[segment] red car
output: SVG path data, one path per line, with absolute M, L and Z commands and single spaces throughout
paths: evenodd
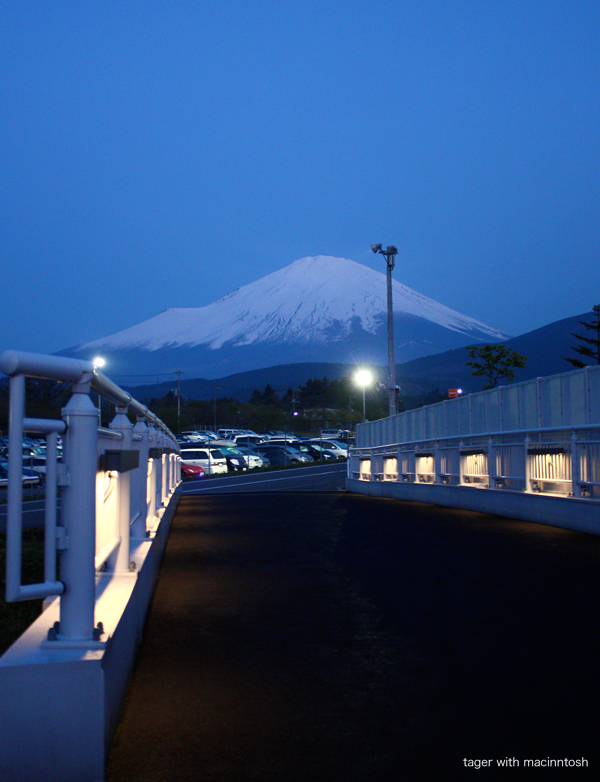
M 203 478 L 205 475 L 204 469 L 201 466 L 197 465 L 181 463 L 181 475 L 182 479 L 189 479 L 193 480 Z

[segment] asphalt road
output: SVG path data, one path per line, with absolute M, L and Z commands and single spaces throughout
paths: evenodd
M 198 481 L 185 482 L 181 490 L 186 494 L 280 491 L 332 491 L 345 490 L 347 462 L 339 463 L 261 472 L 250 472 L 212 478 L 204 478 Z
M 329 465 L 320 465 L 295 469 L 277 470 L 257 473 L 250 472 L 182 482 L 182 494 L 282 491 L 340 491 L 345 489 L 346 462 Z M 44 500 L 27 500 L 25 493 L 23 507 L 23 528 L 44 528 Z M 6 532 L 6 503 L 5 498 L 0 498 L 0 532 Z M 60 498 L 58 508 L 60 519 Z
M 32 528 L 36 528 L 40 529 L 44 527 L 44 499 L 34 500 L 27 500 L 24 496 L 22 519 L 22 527 L 25 529 Z M 6 532 L 6 502 L 0 503 L 0 532 Z M 60 498 L 57 503 L 58 513 L 58 517 L 60 520 Z
M 494 763 L 509 760 L 585 759 L 590 765 L 573 773 L 599 772 L 600 636 L 597 629 L 600 598 L 600 537 L 458 510 L 343 493 L 277 492 L 260 494 L 205 494 L 183 497 L 170 535 L 137 662 L 107 769 L 106 782 L 251 782 L 393 782 L 512 774 Z M 464 765 L 482 759 L 491 761 L 492 769 Z

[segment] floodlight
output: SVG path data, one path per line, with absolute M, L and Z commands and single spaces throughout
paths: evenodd
M 382 244 L 372 244 L 371 247 L 372 251 L 375 253 L 379 252 L 382 248 Z
M 371 372 L 365 369 L 363 369 L 356 372 L 355 379 L 358 384 L 364 386 L 368 385 L 372 382 L 373 378 Z

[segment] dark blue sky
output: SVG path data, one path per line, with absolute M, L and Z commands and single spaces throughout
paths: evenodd
M 514 335 L 587 310 L 600 301 L 598 265 L 600 245 L 600 5 L 597 1 L 509 0 L 278 1 L 50 2 L 1 0 L 0 5 L 1 202 L 0 207 L 3 320 L 0 347 L 49 352 L 118 331 L 168 308 L 202 306 L 305 255 L 340 255 L 384 271 L 384 259 L 369 252 L 370 243 L 396 244 L 399 249 L 395 278 L 449 306 Z

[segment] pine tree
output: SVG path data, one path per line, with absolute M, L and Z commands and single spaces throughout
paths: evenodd
M 595 332 L 595 336 L 584 336 L 573 333 L 572 335 L 582 343 L 572 347 L 575 352 L 588 359 L 593 363 L 600 365 L 600 304 L 593 307 L 593 318 L 591 322 L 579 321 L 580 324 L 585 327 L 587 332 Z M 566 358 L 564 359 L 577 368 L 582 368 L 589 364 L 577 358 Z

